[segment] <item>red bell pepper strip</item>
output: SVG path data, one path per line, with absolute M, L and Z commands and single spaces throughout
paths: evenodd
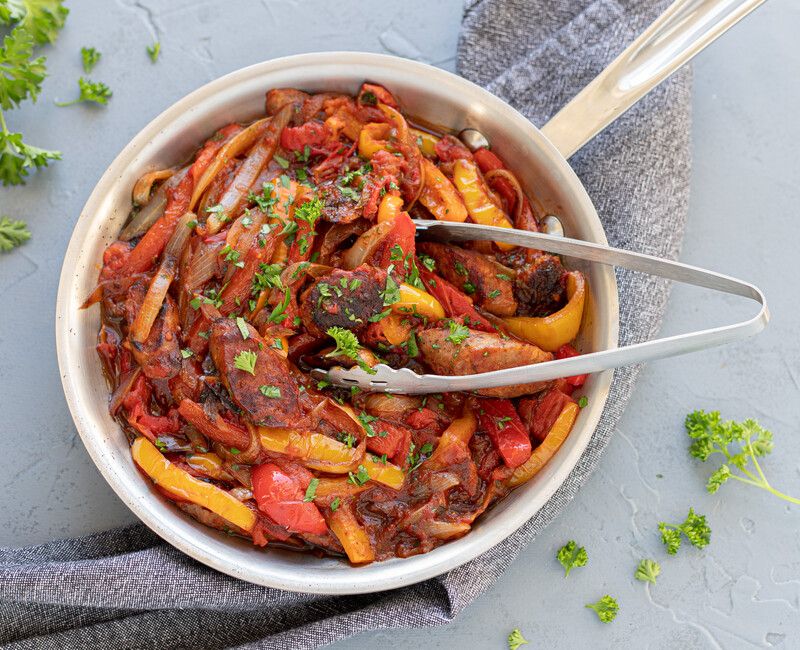
M 580 354 L 571 344 L 564 344 L 556 351 L 556 359 L 562 359 L 574 357 Z M 589 374 L 582 374 L 580 375 L 571 376 L 565 378 L 566 382 L 575 388 L 583 386 Z
M 507 169 L 502 160 L 492 152 L 485 148 L 481 148 L 474 153 L 475 160 L 481 172 L 485 174 L 490 171 L 501 169 Z M 508 181 L 502 178 L 497 178 L 490 182 L 491 187 L 499 193 L 505 201 L 508 213 L 513 215 L 516 204 L 517 195 L 515 190 Z
M 411 441 L 411 431 L 405 427 L 382 420 L 378 420 L 370 424 L 377 435 L 367 438 L 366 445 L 368 450 L 379 456 L 384 454 L 394 463 L 402 465 L 408 455 Z
M 298 480 L 284 472 L 275 464 L 267 463 L 255 467 L 252 472 L 253 494 L 259 509 L 276 522 L 293 532 L 323 535 L 329 530 L 315 503 L 304 501 L 305 490 Z
M 538 444 L 544 441 L 557 418 L 567 404 L 576 401 L 557 388 L 553 388 L 538 398 L 525 398 L 519 401 L 519 413 L 529 432 L 532 439 Z
M 419 270 L 420 277 L 428 292 L 439 301 L 448 317 L 453 318 L 464 317 L 470 328 L 488 332 L 497 332 L 496 328 L 476 310 L 470 298 L 444 279 L 423 268 L 421 264 L 417 263 Z
M 228 137 L 242 128 L 234 124 L 221 129 L 214 138 L 208 140 L 199 152 L 185 177 L 173 188 L 167 190 L 167 203 L 163 214 L 148 230 L 130 253 L 126 262 L 117 272 L 118 276 L 140 273 L 150 269 L 158 258 L 172 235 L 177 221 L 187 212 L 196 180 L 200 178 Z
M 481 428 L 487 432 L 493 444 L 508 467 L 515 468 L 527 461 L 533 451 L 529 435 L 511 401 L 506 399 L 482 399 L 479 404 L 478 415 Z

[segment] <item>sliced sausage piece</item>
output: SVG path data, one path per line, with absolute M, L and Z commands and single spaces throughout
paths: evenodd
M 419 349 L 423 360 L 436 374 L 447 375 L 468 375 L 538 363 L 553 360 L 553 355 L 531 344 L 490 333 L 472 330 L 464 337 L 465 331 L 452 333 L 449 328 L 435 328 L 420 332 L 417 336 Z M 547 386 L 550 382 L 535 382 L 527 384 L 479 390 L 479 394 L 488 396 L 508 398 L 537 392 Z
M 549 315 L 562 307 L 565 299 L 565 280 L 566 272 L 558 257 L 547 254 L 542 254 L 534 259 L 527 265 L 517 272 L 515 283 L 515 292 L 519 305 L 519 315 L 538 317 Z
M 301 317 L 308 332 L 314 336 L 325 337 L 328 329 L 335 326 L 351 330 L 356 333 L 363 331 L 369 324 L 369 318 L 384 310 L 382 293 L 386 284 L 386 272 L 363 265 L 352 271 L 336 270 L 318 279 L 305 294 L 301 301 Z
M 300 406 L 299 387 L 288 361 L 265 341 L 252 326 L 248 325 L 248 338 L 244 339 L 234 319 L 217 317 L 212 323 L 209 342 L 212 359 L 220 373 L 222 381 L 236 404 L 245 411 L 255 423 L 275 427 L 297 426 L 303 416 Z M 236 367 L 236 358 L 243 352 L 256 354 L 253 373 Z M 260 391 L 261 386 L 276 387 L 279 391 L 279 397 L 268 397 Z
M 436 272 L 472 297 L 476 304 L 487 311 L 498 316 L 513 316 L 517 309 L 517 301 L 514 295 L 513 275 L 514 271 L 500 264 L 491 258 L 478 252 L 461 248 L 456 246 L 430 242 L 424 242 L 417 245 L 420 251 L 432 257 L 436 262 Z

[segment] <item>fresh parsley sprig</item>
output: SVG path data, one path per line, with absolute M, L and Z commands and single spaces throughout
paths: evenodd
M 595 611 L 600 621 L 604 623 L 610 623 L 615 619 L 619 610 L 619 606 L 615 598 L 609 595 L 605 595 L 594 603 L 586 604 L 585 607 Z
M 582 567 L 586 565 L 588 561 L 588 556 L 584 547 L 578 547 L 574 540 L 570 540 L 568 543 L 561 547 L 557 553 L 557 558 L 560 563 L 565 569 L 565 577 L 567 577 L 572 569 L 576 567 Z
M 344 356 L 354 361 L 361 369 L 370 374 L 376 374 L 376 371 L 367 364 L 361 357 L 359 352 L 363 349 L 356 335 L 351 331 L 341 327 L 335 326 L 328 329 L 326 333 L 333 339 L 336 344 L 336 348 L 325 356 L 330 357 Z
M 518 650 L 521 646 L 529 643 L 527 639 L 525 639 L 521 632 L 519 628 L 515 628 L 508 636 L 508 646 L 509 650 Z
M 79 97 L 74 100 L 65 102 L 54 102 L 58 107 L 64 107 L 73 105 L 84 102 L 95 103 L 99 105 L 106 105 L 113 94 L 109 87 L 104 82 L 94 82 L 81 76 L 78 81 L 79 89 Z
M 657 526 L 661 534 L 662 541 L 665 545 L 668 554 L 675 555 L 681 546 L 682 536 L 686 537 L 692 545 L 698 548 L 703 548 L 710 543 L 711 530 L 706 521 L 706 516 L 695 513 L 691 507 L 683 524 L 669 524 L 661 521 Z
M 28 99 L 35 102 L 41 91 L 41 85 L 46 75 L 45 58 L 41 56 L 34 58 L 34 47 L 55 41 L 68 13 L 61 0 L 1 0 L 0 5 L 0 25 L 12 27 L 0 45 L 0 182 L 5 186 L 22 184 L 31 171 L 46 167 L 51 160 L 60 160 L 61 152 L 43 149 L 24 142 L 22 134 L 14 132 L 9 128 L 4 113 L 19 106 L 24 100 Z
M 30 238 L 31 234 L 28 230 L 25 222 L 21 220 L 12 220 L 7 217 L 0 217 L 0 251 L 7 252 L 19 246 Z
M 773 448 L 772 433 L 760 426 L 758 422 L 752 419 L 736 422 L 732 420 L 722 421 L 718 410 L 707 413 L 702 410 L 696 410 L 686 416 L 685 427 L 688 435 L 693 441 L 689 449 L 691 455 L 705 463 L 711 456 L 718 454 L 724 457 L 724 461 L 710 476 L 706 485 L 707 492 L 714 494 L 724 483 L 731 479 L 766 490 L 779 498 L 800 505 L 800 499 L 781 492 L 772 487 L 765 476 L 758 459 L 770 453 Z
M 93 47 L 82 47 L 81 49 L 82 65 L 84 70 L 87 74 L 91 72 L 97 64 L 101 57 L 101 53 Z
M 660 575 L 661 569 L 659 562 L 649 559 L 642 559 L 636 569 L 634 575 L 635 579 L 645 582 L 656 583 L 656 578 Z

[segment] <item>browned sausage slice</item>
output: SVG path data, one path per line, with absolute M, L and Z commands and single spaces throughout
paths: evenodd
M 470 330 L 467 337 L 452 336 L 450 329 L 436 328 L 423 331 L 417 334 L 419 348 L 423 360 L 436 374 L 447 375 L 467 375 L 532 364 L 553 360 L 553 355 L 532 344 L 504 337 L 498 334 Z M 549 382 L 536 382 L 527 384 L 479 390 L 479 394 L 483 395 L 508 398 L 538 392 L 547 386 Z
M 513 286 L 514 271 L 504 266 L 487 256 L 475 251 L 460 248 L 456 246 L 430 242 L 418 243 L 418 250 L 432 257 L 436 262 L 435 271 L 447 280 L 472 297 L 475 303 L 487 311 L 498 316 L 513 316 L 517 309 L 517 301 L 514 295 Z

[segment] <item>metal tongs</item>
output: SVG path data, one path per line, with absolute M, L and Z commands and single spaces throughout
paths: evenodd
M 757 315 L 750 319 L 729 325 L 706 329 L 563 359 L 469 375 L 453 376 L 416 373 L 409 369 L 394 369 L 384 364 L 374 366 L 375 375 L 357 368 L 312 369 L 311 375 L 339 386 L 357 386 L 366 391 L 409 394 L 422 394 L 455 391 L 468 391 L 549 380 L 587 373 L 594 373 L 618 367 L 694 352 L 746 338 L 763 330 L 770 318 L 764 294 L 756 286 L 735 278 L 689 265 L 607 246 L 548 234 L 474 224 L 424 220 L 414 220 L 418 235 L 425 239 L 447 243 L 475 240 L 498 241 L 612 266 L 616 266 L 751 299 L 762 305 Z

